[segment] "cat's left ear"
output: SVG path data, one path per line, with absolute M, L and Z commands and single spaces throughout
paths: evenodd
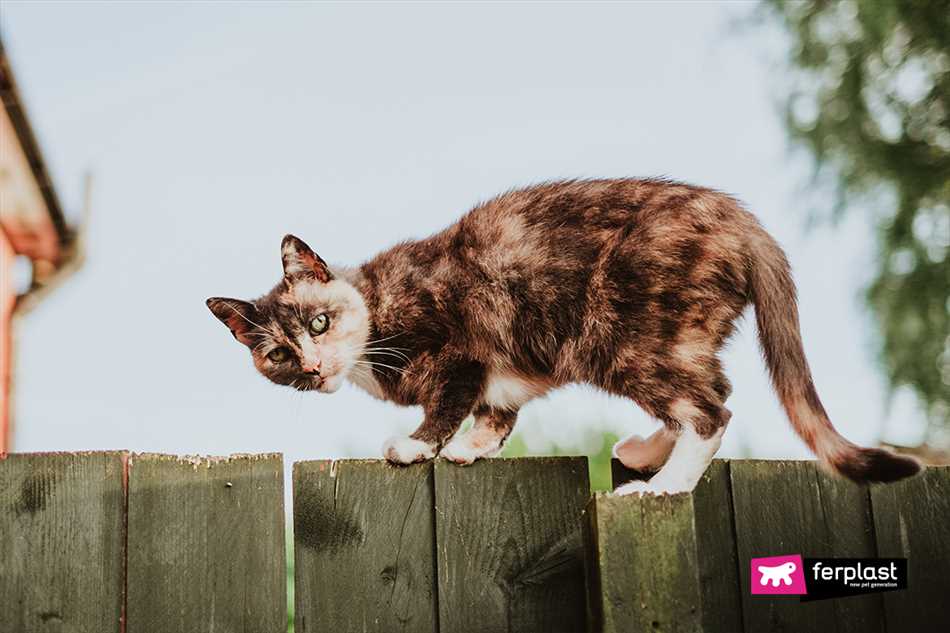
M 333 276 L 327 265 L 308 245 L 298 238 L 292 235 L 287 235 L 283 238 L 281 249 L 284 275 L 290 282 L 302 279 L 326 283 L 332 280 Z
M 207 300 L 206 304 L 215 316 L 226 325 L 236 339 L 243 344 L 251 348 L 260 340 L 256 334 L 264 330 L 260 325 L 261 320 L 257 310 L 252 303 L 235 299 L 214 297 Z

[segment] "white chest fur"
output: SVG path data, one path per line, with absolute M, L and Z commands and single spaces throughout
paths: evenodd
M 532 381 L 508 372 L 497 370 L 491 370 L 487 376 L 481 400 L 489 406 L 501 409 L 516 409 L 531 400 L 544 394 L 547 390 L 547 386 L 540 382 Z

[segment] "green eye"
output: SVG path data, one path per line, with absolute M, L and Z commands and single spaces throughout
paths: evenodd
M 321 313 L 312 319 L 309 325 L 310 333 L 313 335 L 320 335 L 328 330 L 330 323 L 330 317 L 325 313 Z
M 283 347 L 278 347 L 273 350 L 267 354 L 267 358 L 272 362 L 277 363 L 283 362 L 288 359 L 289 353 L 287 349 Z

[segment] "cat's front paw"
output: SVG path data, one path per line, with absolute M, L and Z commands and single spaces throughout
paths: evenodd
M 479 459 L 494 456 L 502 451 L 505 435 L 493 430 L 477 426 L 464 433 L 457 434 L 440 452 L 440 456 L 459 465 L 468 465 Z
M 614 494 L 619 496 L 632 495 L 637 495 L 641 496 L 645 494 L 653 494 L 653 491 L 649 487 L 648 482 L 644 481 L 631 481 L 620 486 L 614 490 Z
M 388 439 L 384 444 L 382 448 L 383 455 L 390 463 L 405 465 L 434 458 L 436 451 L 436 446 L 407 436 L 395 436 Z
M 690 491 L 689 487 L 679 487 L 673 486 L 657 485 L 653 480 L 648 481 L 632 481 L 619 486 L 613 493 L 618 496 L 633 495 L 643 496 L 644 495 L 653 495 L 657 496 L 677 494 Z

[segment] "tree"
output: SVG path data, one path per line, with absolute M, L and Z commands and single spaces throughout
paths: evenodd
M 830 218 L 861 210 L 872 214 L 877 228 L 877 266 L 865 296 L 881 334 L 879 352 L 891 389 L 909 386 L 925 406 L 932 433 L 950 431 L 950 167 L 950 5 L 943 0 L 855 0 L 799 2 L 764 0 L 767 13 L 782 22 L 792 41 L 790 83 L 787 94 L 786 123 L 792 138 L 815 158 L 816 176 L 830 175 L 838 202 Z

